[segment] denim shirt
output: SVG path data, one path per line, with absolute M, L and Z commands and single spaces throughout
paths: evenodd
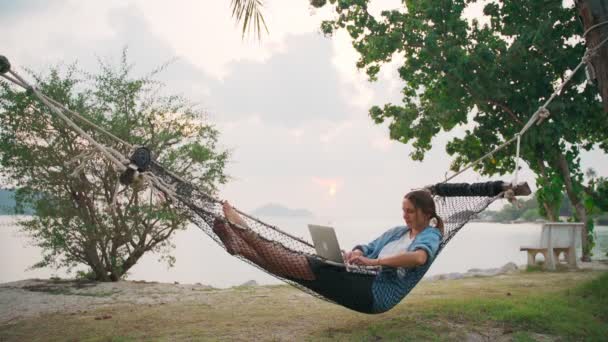
M 381 272 L 377 275 L 372 286 L 372 291 L 374 299 L 374 312 L 383 312 L 388 310 L 400 302 L 403 297 L 405 297 L 418 282 L 430 267 L 439 249 L 440 243 L 442 239 L 441 232 L 437 228 L 429 226 L 416 235 L 416 236 L 406 251 L 411 252 L 421 249 L 427 252 L 427 260 L 425 264 L 417 267 L 401 268 L 383 267 Z M 372 258 L 377 258 L 382 248 L 391 242 L 403 237 L 410 229 L 406 226 L 397 226 L 387 231 L 370 243 L 356 246 L 355 249 L 360 249 L 365 257 Z
M 388 230 L 380 236 L 368 244 L 355 246 L 355 249 L 360 249 L 365 257 L 375 259 L 377 258 L 381 250 L 389 243 L 403 237 L 410 229 L 406 226 L 398 226 Z M 429 226 L 418 234 L 407 249 L 408 252 L 414 251 L 420 249 L 427 251 L 427 264 L 432 262 L 438 249 L 441 236 L 439 229 Z

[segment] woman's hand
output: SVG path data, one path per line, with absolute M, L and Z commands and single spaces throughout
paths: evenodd
M 373 259 L 365 257 L 361 255 L 355 257 L 349 262 L 356 265 L 369 266 L 380 266 L 379 259 Z
M 355 249 L 355 250 L 348 252 L 344 252 L 343 250 L 343 258 L 345 263 L 352 263 L 352 261 L 355 257 L 362 256 L 363 254 L 363 252 L 359 249 Z

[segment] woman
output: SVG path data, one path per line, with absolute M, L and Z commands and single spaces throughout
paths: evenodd
M 223 243 L 230 254 L 243 256 L 268 271 L 281 277 L 298 283 L 337 303 L 357 311 L 367 313 L 380 313 L 388 310 L 397 304 L 410 291 L 429 268 L 439 248 L 444 228 L 441 218 L 437 215 L 433 199 L 428 191 L 418 190 L 405 194 L 402 205 L 403 217 L 407 226 L 397 226 L 387 231 L 369 244 L 355 246 L 352 251 L 344 254 L 345 263 L 372 266 L 382 266 L 382 270 L 376 275 L 348 272 L 346 268 L 326 263 L 317 257 L 300 254 L 287 249 L 278 243 L 267 240 L 251 230 L 238 228 L 248 226 L 227 201 L 222 204 L 225 218 L 233 225 L 216 220 L 213 229 Z

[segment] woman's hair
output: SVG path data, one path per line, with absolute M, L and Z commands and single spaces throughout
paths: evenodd
M 431 219 L 436 219 L 437 223 L 436 227 L 439 229 L 442 235 L 444 234 L 444 224 L 442 219 L 437 215 L 435 203 L 432 196 L 429 191 L 423 190 L 416 190 L 410 192 L 403 197 L 412 202 L 415 208 L 420 209 L 425 214 L 429 215 Z

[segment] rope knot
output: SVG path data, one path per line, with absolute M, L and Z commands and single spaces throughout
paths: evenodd
M 547 108 L 543 107 L 542 107 L 538 109 L 538 116 L 539 118 L 537 122 L 537 125 L 539 125 L 550 116 L 550 112 Z
M 591 59 L 593 55 L 594 50 L 587 50 L 587 51 L 583 56 L 581 59 L 582 62 L 588 65 L 590 64 L 591 60 Z
M 11 66 L 8 60 L 5 56 L 0 55 L 0 74 L 3 74 L 9 71 L 10 71 Z
M 522 205 L 518 200 L 516 196 L 515 192 L 513 189 L 509 189 L 504 192 L 504 196 L 510 203 L 518 208 L 520 208 L 523 206 Z

